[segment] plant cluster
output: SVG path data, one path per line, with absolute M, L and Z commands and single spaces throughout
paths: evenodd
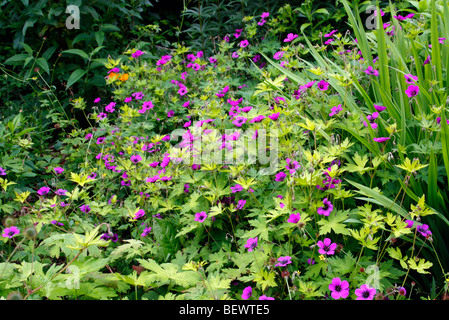
M 84 115 L 92 127 L 75 128 L 61 139 L 57 152 L 59 157 L 45 168 L 49 177 L 32 186 L 24 186 L 9 163 L 0 162 L 0 181 L 3 191 L 0 200 L 7 205 L 1 237 L 0 296 L 11 299 L 227 299 L 245 300 L 346 299 L 368 300 L 447 299 L 449 254 L 445 242 L 448 230 L 449 122 L 446 117 L 449 51 L 449 7 L 445 1 L 421 1 L 405 11 L 398 11 L 394 5 L 376 7 L 377 28 L 366 32 L 357 9 L 342 1 L 351 29 L 343 33 L 336 29 L 327 31 L 317 40 L 278 28 L 276 16 L 285 9 L 244 18 L 231 33 L 221 34 L 212 53 L 176 43 L 156 57 L 147 53 L 144 48 L 134 48 L 117 57 L 109 57 L 105 63 L 106 83 L 114 95 L 93 98 L 93 112 Z M 7 128 L 10 149 L 25 134 L 12 122 Z M 73 108 L 85 111 L 87 100 L 81 96 L 72 101 Z M 21 147 L 15 156 L 22 156 L 27 147 Z

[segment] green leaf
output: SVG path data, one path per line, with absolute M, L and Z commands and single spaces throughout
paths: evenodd
M 50 71 L 49 66 L 47 60 L 46 60 L 43 58 L 38 58 L 36 61 L 37 65 L 43 69 L 48 75 L 50 75 Z
M 19 62 L 25 61 L 31 55 L 27 54 L 23 53 L 24 54 L 17 54 L 7 59 L 4 63 L 5 64 L 15 64 Z
M 320 228 L 320 234 L 324 235 L 325 234 L 329 233 L 332 231 L 336 233 L 337 234 L 344 234 L 349 236 L 350 232 L 342 222 L 348 218 L 346 211 L 337 211 L 336 214 L 332 214 L 332 213 L 328 216 L 328 220 L 327 218 L 323 218 L 317 222 L 321 227 Z
M 89 55 L 85 52 L 79 49 L 69 49 L 61 52 L 62 54 L 66 53 L 67 54 L 72 54 L 77 55 L 83 58 L 84 59 L 89 59 Z
M 86 71 L 82 69 L 77 69 L 73 71 L 69 78 L 67 82 L 67 86 L 66 89 L 67 89 L 80 80 L 86 73 Z

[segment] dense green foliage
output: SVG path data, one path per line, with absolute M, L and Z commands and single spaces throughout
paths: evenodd
M 368 4 L 343 0 L 333 3 L 305 1 L 298 5 L 274 1 L 241 1 L 183 1 L 180 21 L 165 22 L 165 30 L 156 15 L 151 24 L 141 24 L 143 7 L 152 5 L 147 1 L 115 1 L 107 9 L 100 0 L 82 10 L 91 19 L 73 39 L 61 24 L 65 4 L 8 2 L 2 18 L 13 17 L 18 5 L 30 8 L 29 15 L 3 23 L 13 29 L 23 25 L 21 32 L 12 33 L 12 47 L 1 52 L 23 47 L 4 62 L 6 103 L 0 128 L 0 213 L 3 224 L 1 241 L 0 296 L 4 299 L 250 299 L 417 299 L 447 299 L 449 252 L 446 243 L 449 225 L 449 122 L 447 118 L 449 47 L 449 7 L 447 1 L 377 3 L 377 16 Z M 34 91 L 19 113 L 13 87 L 22 82 Z M 51 11 L 51 23 L 33 19 L 39 4 Z M 50 27 L 61 33 L 55 38 L 39 39 Z M 132 40 L 125 38 L 121 30 L 135 36 Z M 126 31 L 132 20 L 136 29 Z M 28 32 L 36 33 L 26 43 Z

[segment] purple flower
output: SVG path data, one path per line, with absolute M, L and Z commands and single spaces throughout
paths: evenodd
M 373 105 L 375 109 L 379 112 L 381 112 L 387 108 L 385 106 L 377 105 Z
M 64 189 L 63 189 L 59 189 L 55 192 L 57 195 L 64 196 L 68 191 Z
M 207 217 L 207 215 L 205 211 L 202 211 L 195 214 L 195 219 L 194 219 L 195 221 L 204 222 L 204 221 Z
M 430 63 L 431 58 L 429 54 L 426 59 L 423 63 L 423 66 L 429 63 Z
M 379 74 L 378 70 L 375 70 L 372 66 L 368 66 L 367 69 L 364 70 L 365 73 L 369 75 L 379 76 Z
M 145 211 L 142 209 L 140 209 L 135 213 L 134 218 L 136 220 L 144 216 L 145 215 Z
M 407 224 L 406 228 L 412 228 L 414 224 L 414 221 L 410 220 L 405 220 L 405 221 Z
M 422 236 L 426 237 L 430 237 L 432 234 L 433 233 L 429 230 L 429 226 L 427 224 L 417 225 L 417 230 Z
M 341 111 L 343 110 L 341 106 L 341 104 L 338 105 L 331 108 L 331 113 L 329 113 L 330 118 L 331 117 L 337 114 Z
M 336 252 L 333 250 L 335 250 L 337 246 L 337 244 L 336 243 L 332 243 L 331 239 L 327 238 L 326 238 L 322 241 L 318 241 L 317 244 L 319 248 L 318 252 L 321 254 L 332 255 Z
M 376 289 L 374 288 L 370 288 L 368 285 L 364 284 L 360 286 L 362 287 L 355 290 L 355 295 L 357 296 L 356 300 L 373 300 L 374 297 L 376 293 Z
M 289 220 L 288 218 L 287 222 L 292 223 L 298 223 L 300 221 L 301 217 L 300 218 L 300 213 L 292 213 L 291 215 L 290 213 Z
M 363 123 L 365 127 L 368 127 L 368 124 L 369 123 L 372 129 L 376 129 L 378 125 L 375 122 L 378 116 L 378 112 L 375 112 L 370 115 L 367 116 L 367 117 L 368 123 L 365 121 Z
M 50 190 L 50 188 L 45 186 L 43 187 L 41 187 L 37 192 L 38 194 L 42 196 L 48 194 Z
M 406 74 L 404 75 L 406 83 L 411 84 L 415 84 L 418 79 L 418 77 L 411 74 Z
M 63 168 L 59 167 L 55 167 L 54 170 L 56 174 L 59 174 L 63 172 L 65 170 Z
M 12 226 L 8 228 L 4 228 L 2 236 L 6 238 L 11 238 L 20 233 L 20 230 L 16 226 Z
M 290 171 L 289 172 L 292 176 L 296 171 L 298 169 L 301 167 L 297 161 L 292 160 L 289 158 L 287 158 L 286 160 L 287 166 L 286 164 L 285 168 Z
M 269 297 L 265 295 L 263 295 L 259 297 L 259 300 L 276 300 L 272 297 Z
M 287 36 L 286 40 L 285 38 L 283 42 L 288 42 L 292 41 L 299 36 L 297 34 L 289 33 Z
M 99 144 L 100 144 L 104 143 L 105 137 L 100 137 L 98 138 L 96 143 Z
M 326 198 L 324 198 L 323 203 L 323 207 L 319 207 L 317 210 L 317 213 L 320 215 L 329 216 L 330 212 L 334 211 L 333 210 L 333 206 L 331 202 Z
M 143 158 L 139 155 L 132 155 L 130 158 L 130 159 L 133 163 L 137 163 L 141 161 L 142 159 Z
M 349 294 L 349 284 L 347 281 L 343 281 L 342 282 L 340 278 L 333 278 L 331 284 L 329 284 L 329 291 L 330 289 L 332 291 L 331 295 L 333 299 L 335 299 L 346 298 Z
M 248 118 L 242 117 L 238 117 L 232 122 L 235 126 L 240 127 L 245 123 L 246 123 L 247 119 Z
M 243 189 L 243 187 L 241 185 L 237 184 L 233 187 L 230 187 L 233 194 L 234 193 L 244 190 Z
M 278 118 L 280 114 L 279 112 L 272 114 L 267 117 L 274 121 L 276 121 Z
M 265 117 L 266 116 L 260 115 L 257 116 L 251 120 L 250 119 L 250 123 L 253 123 L 262 121 Z
M 250 238 L 248 239 L 246 244 L 243 246 L 248 249 L 248 252 L 254 251 L 253 250 L 256 246 L 257 248 L 258 242 L 258 237 L 254 237 L 256 238 Z
M 252 295 L 252 288 L 253 287 L 249 286 L 243 289 L 243 291 L 242 296 L 241 296 L 243 300 L 248 300 Z
M 285 257 L 280 257 L 277 259 L 278 263 L 274 265 L 276 266 L 283 267 L 287 266 L 287 265 L 292 263 L 291 258 L 290 256 L 283 256 Z
M 381 143 L 386 141 L 390 139 L 390 137 L 377 137 L 372 139 L 376 142 L 377 142 Z
M 411 85 L 405 90 L 406 95 L 410 98 L 414 97 L 415 96 L 419 93 L 419 86 Z
M 284 172 L 278 172 L 280 173 L 276 174 L 275 179 L 275 181 L 281 182 L 285 179 L 286 175 Z
M 283 56 L 284 52 L 282 51 L 278 51 L 280 52 L 276 52 L 273 57 L 275 60 L 280 60 Z
M 143 52 L 140 50 L 136 50 L 133 54 L 132 52 L 132 57 L 135 58 L 139 57 L 139 56 L 143 55 Z
M 249 44 L 248 40 L 242 40 L 239 44 L 240 47 L 243 48 L 247 47 Z
M 239 210 L 243 209 L 244 205 L 246 204 L 246 200 L 242 199 L 238 201 L 237 209 L 241 209 Z
M 79 207 L 80 210 L 85 213 L 89 213 L 91 210 L 91 208 L 87 205 L 83 205 Z
M 143 234 L 142 232 L 141 236 L 144 237 L 150 234 L 150 232 L 152 228 L 151 227 L 147 227 L 143 230 Z
M 318 82 L 317 85 L 318 89 L 322 91 L 326 91 L 328 89 L 329 85 L 329 83 L 323 80 L 322 80 Z

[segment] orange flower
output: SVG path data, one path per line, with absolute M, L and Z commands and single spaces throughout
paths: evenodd
M 129 75 L 128 73 L 124 73 L 124 74 L 120 76 L 119 80 L 123 82 L 127 80 L 128 80 L 129 76 Z
M 118 74 L 113 72 L 109 73 L 108 77 L 109 79 L 116 80 L 118 76 Z

